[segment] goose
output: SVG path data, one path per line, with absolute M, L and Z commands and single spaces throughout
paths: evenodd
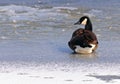
M 74 24 L 75 25 L 80 25 L 81 24 L 85 26 L 85 29 L 81 28 L 78 29 L 73 32 L 72 37 L 68 43 L 69 47 L 76 53 L 84 54 L 88 54 L 93 52 L 97 49 L 98 45 L 98 41 L 96 36 L 95 33 L 92 32 L 92 24 L 89 17 L 88 16 L 84 16 L 80 18 L 79 21 Z

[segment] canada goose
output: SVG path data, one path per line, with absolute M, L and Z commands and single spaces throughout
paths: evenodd
M 80 18 L 78 22 L 73 25 L 75 25 L 80 24 L 78 25 L 83 24 L 85 27 L 85 29 L 80 28 L 76 30 L 73 32 L 71 40 L 68 42 L 69 47 L 76 53 L 87 54 L 87 53 L 91 53 L 96 50 L 96 49 L 98 45 L 98 41 L 96 36 L 92 31 L 92 24 L 88 16 L 84 16 Z

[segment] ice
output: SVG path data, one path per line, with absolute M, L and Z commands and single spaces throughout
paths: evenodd
M 103 11 L 102 10 L 92 9 L 86 13 L 83 14 L 90 16 L 91 17 L 99 17 L 103 16 Z M 104 17 L 105 17 L 105 16 L 104 15 Z
M 73 7 L 54 7 L 54 9 L 61 9 L 72 10 L 77 10 L 79 8 Z
M 48 67 L 47 65 L 48 69 L 45 69 L 45 66 L 41 67 L 41 68 L 37 66 L 36 67 L 33 65 L 34 67 L 25 66 L 24 68 L 19 66 L 15 68 L 13 67 L 9 67 L 9 72 L 4 72 L 0 73 L 0 80 L 1 78 L 0 82 L 2 82 L 4 84 L 10 84 L 10 83 L 14 84 L 18 83 L 16 84 L 25 84 L 27 83 L 32 84 L 36 83 L 37 84 L 41 83 L 44 84 L 50 84 L 48 83 L 57 84 L 55 83 L 60 84 L 69 84 L 67 83 L 77 84 L 81 83 L 88 84 L 97 84 L 95 83 L 102 84 L 100 83 L 104 84 L 109 83 L 115 84 L 119 84 L 120 82 L 120 77 L 117 73 L 119 72 L 119 69 L 120 67 L 116 67 L 118 66 L 114 65 L 113 64 L 114 68 L 113 70 L 109 65 L 109 67 L 101 66 L 101 67 L 98 65 L 90 67 L 82 66 L 78 66 L 77 70 L 76 68 L 69 67 L 69 68 L 68 67 L 61 69 L 63 68 L 59 68 L 62 66 L 58 66 L 54 71 L 54 65 L 53 68 L 50 64 Z M 64 69 L 69 69 L 71 70 L 67 71 Z M 112 71 L 116 70 L 115 71 L 117 72 L 110 72 Z M 51 67 L 51 71 L 50 69 Z
M 42 7 L 38 6 L 36 7 L 32 6 L 20 5 L 8 5 L 4 6 L 0 6 L 0 63 L 0 82 L 3 84 L 41 84 L 39 83 L 46 84 L 97 84 L 107 84 L 105 83 L 120 84 L 120 55 L 119 51 L 120 51 L 119 45 L 120 47 L 119 26 L 119 19 L 118 17 L 120 13 L 116 14 L 109 9 L 108 10 L 102 9 L 93 8 L 85 7 L 74 7 L 70 6 L 70 7 L 65 6 Z M 98 38 L 99 44 L 98 49 L 93 53 L 88 55 L 77 54 L 73 54 L 73 51 L 69 48 L 68 43 L 70 39 L 73 32 L 81 26 L 75 26 L 74 23 L 79 20 L 79 18 L 84 15 L 89 15 L 93 25 L 93 29 Z

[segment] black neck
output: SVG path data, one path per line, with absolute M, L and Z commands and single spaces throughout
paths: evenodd
M 85 24 L 85 29 L 88 30 L 92 31 L 92 24 L 90 20 L 88 19 L 86 26 Z

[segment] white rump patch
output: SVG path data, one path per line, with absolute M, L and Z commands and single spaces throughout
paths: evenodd
M 92 52 L 95 47 L 95 45 L 93 44 L 89 44 L 93 47 L 87 47 L 83 48 L 78 45 L 76 45 L 76 47 L 75 52 L 78 53 L 84 54 L 91 53 L 92 53 Z
M 87 18 L 85 18 L 82 22 L 81 24 L 86 25 L 87 21 Z

